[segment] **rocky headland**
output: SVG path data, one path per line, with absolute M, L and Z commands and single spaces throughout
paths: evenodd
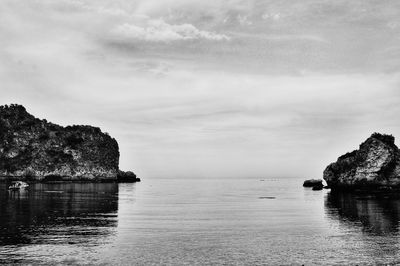
M 0 106 L 0 180 L 47 181 L 75 181 L 98 182 L 133 182 L 140 181 L 133 172 L 124 172 L 119 169 L 119 147 L 116 140 L 96 127 L 88 126 L 70 126 L 64 127 L 39 119 L 28 113 L 22 105 L 10 105 Z
M 400 152 L 398 148 L 395 144 L 395 138 L 391 135 L 373 133 L 367 140 L 360 144 L 359 149 L 345 154 L 339 157 L 336 162 L 332 163 L 324 170 L 323 177 L 329 187 L 335 190 L 352 190 L 377 191 L 400 190 Z

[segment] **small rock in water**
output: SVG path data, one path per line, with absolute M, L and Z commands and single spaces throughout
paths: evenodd
M 321 185 L 322 187 L 322 180 L 320 179 L 308 179 L 310 180 L 305 180 L 303 184 L 303 187 L 313 187 L 318 185 L 319 186 Z
M 312 190 L 322 190 L 324 187 L 322 183 L 318 184 L 314 186 L 313 186 Z
M 128 183 L 139 182 L 141 181 L 140 178 L 137 178 L 136 174 L 132 173 L 134 172 L 129 171 L 125 172 L 120 170 L 119 169 L 117 177 L 117 181 L 121 183 Z

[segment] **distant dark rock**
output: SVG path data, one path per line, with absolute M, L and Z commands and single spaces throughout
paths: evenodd
M 64 127 L 39 119 L 28 113 L 24 107 L 20 105 L 0 106 L 0 180 L 49 181 L 116 181 L 119 174 L 119 148 L 116 140 L 96 127 L 88 126 L 70 126 Z M 126 176 L 127 180 L 135 174 L 130 172 Z
M 125 172 L 120 170 L 118 171 L 117 180 L 119 182 L 131 183 L 134 182 L 139 182 L 141 181 L 140 178 L 137 178 L 136 174 L 132 173 L 134 172 L 129 171 Z
M 305 180 L 303 184 L 303 187 L 311 187 L 322 185 L 322 182 L 324 182 L 320 179 L 308 179 L 310 180 Z
M 318 191 L 316 190 L 322 190 L 324 187 L 322 183 L 321 183 L 314 185 L 312 188 L 312 190 Z
M 329 165 L 325 170 L 323 176 L 328 185 L 333 189 L 345 189 L 378 190 L 386 190 L 400 186 L 400 152 L 395 143 L 394 136 L 375 133 L 360 145 L 359 149 L 341 156 L 340 156 L 336 162 Z

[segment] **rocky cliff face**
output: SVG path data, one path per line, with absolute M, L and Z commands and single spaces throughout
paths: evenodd
M 117 141 L 96 127 L 86 126 L 72 126 L 62 127 L 37 118 L 28 113 L 22 105 L 12 105 L 10 106 L 0 106 L 0 176 L 4 179 L 43 180 L 82 180 L 93 181 L 116 180 L 118 175 L 123 172 L 119 171 L 119 149 Z
M 400 152 L 395 143 L 394 136 L 375 133 L 361 144 L 359 149 L 344 155 L 338 158 L 337 162 L 330 164 L 325 170 L 323 176 L 328 185 L 333 188 L 346 188 L 369 187 L 400 187 Z

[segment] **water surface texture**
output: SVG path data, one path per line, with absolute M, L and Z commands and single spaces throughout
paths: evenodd
M 147 179 L 135 184 L 33 184 L 28 191 L 8 192 L 4 184 L 0 184 L 0 263 L 49 264 L 156 265 L 256 265 L 373 264 L 400 264 L 400 235 L 399 231 L 400 201 L 391 199 L 375 199 L 326 191 L 314 191 L 302 187 L 302 180 L 285 178 L 275 179 L 160 179 Z

